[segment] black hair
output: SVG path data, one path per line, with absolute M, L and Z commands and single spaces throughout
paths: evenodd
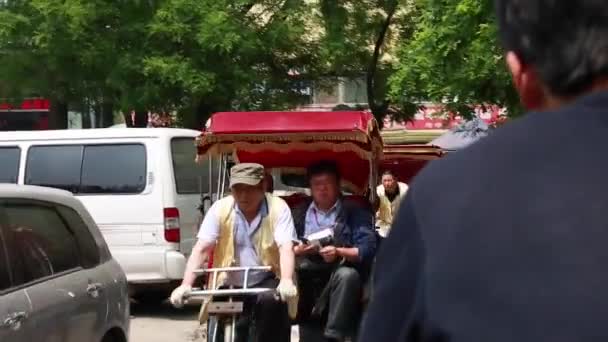
M 312 164 L 309 166 L 307 172 L 307 176 L 309 183 L 312 178 L 319 175 L 325 174 L 329 174 L 334 175 L 338 184 L 340 185 L 341 177 L 338 166 L 334 161 L 328 160 L 323 160 Z
M 395 179 L 397 179 L 397 177 L 393 171 L 389 170 L 385 170 L 382 174 L 381 176 L 384 177 L 382 176 L 388 175 L 392 176 Z
M 608 0 L 495 0 L 496 10 L 502 42 L 506 50 L 515 52 L 523 63 L 533 66 L 540 78 L 552 94 L 565 97 L 579 95 L 592 85 L 597 78 L 608 75 Z

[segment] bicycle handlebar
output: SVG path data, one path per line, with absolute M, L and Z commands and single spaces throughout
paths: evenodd
M 192 299 L 196 299 L 202 297 L 207 297 L 211 296 L 220 297 L 236 296 L 238 295 L 243 296 L 254 295 L 258 295 L 263 293 L 276 292 L 276 289 L 272 288 L 247 288 L 245 289 L 228 289 L 206 290 L 198 290 L 192 291 L 185 297 Z
M 228 272 L 228 273 L 233 272 L 238 272 L 261 271 L 271 271 L 272 268 L 269 266 L 253 266 L 249 267 L 231 267 L 215 268 L 199 269 L 194 271 L 195 275 L 199 275 L 207 273 Z
M 276 289 L 270 288 L 248 288 L 248 279 L 250 271 L 271 271 L 271 266 L 252 266 L 250 267 L 230 267 L 216 268 L 200 269 L 195 271 L 195 275 L 207 274 L 205 273 L 213 274 L 211 289 L 209 290 L 196 290 L 191 292 L 187 297 L 192 299 L 193 298 L 207 297 L 212 296 L 223 297 L 239 295 L 257 295 L 263 293 L 276 292 Z M 239 273 L 244 272 L 243 288 L 239 289 L 216 289 L 218 274 L 222 272 L 231 273 Z

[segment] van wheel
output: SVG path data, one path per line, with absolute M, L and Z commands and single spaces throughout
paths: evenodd
M 146 291 L 144 292 L 136 293 L 133 297 L 138 303 L 143 304 L 155 305 L 159 305 L 169 298 L 169 293 L 165 291 Z

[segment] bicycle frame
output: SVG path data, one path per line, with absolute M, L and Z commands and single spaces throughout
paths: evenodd
M 204 290 L 196 289 L 187 296 L 187 299 L 200 299 L 204 300 L 214 297 L 227 297 L 229 302 L 214 303 L 214 308 L 209 308 L 209 316 L 217 317 L 218 319 L 225 318 L 230 318 L 224 329 L 224 342 L 235 342 L 236 324 L 239 315 L 243 310 L 243 302 L 233 302 L 233 296 L 249 296 L 258 295 L 264 293 L 274 292 L 277 290 L 270 288 L 248 288 L 249 271 L 270 271 L 272 267 L 266 266 L 259 267 L 235 267 L 217 268 L 201 269 L 194 272 L 198 275 L 207 274 L 212 274 L 212 280 L 210 290 Z M 218 275 L 223 272 L 230 273 L 237 273 L 244 272 L 243 288 L 239 289 L 230 288 L 226 289 L 218 289 Z M 211 342 L 216 342 L 217 334 L 217 324 L 216 324 Z

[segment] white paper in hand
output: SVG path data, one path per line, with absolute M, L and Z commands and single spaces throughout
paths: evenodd
M 326 228 L 316 232 L 308 235 L 306 238 L 312 246 L 313 245 L 320 245 L 320 241 L 324 240 L 325 239 L 329 239 L 327 240 L 333 239 L 333 228 Z

